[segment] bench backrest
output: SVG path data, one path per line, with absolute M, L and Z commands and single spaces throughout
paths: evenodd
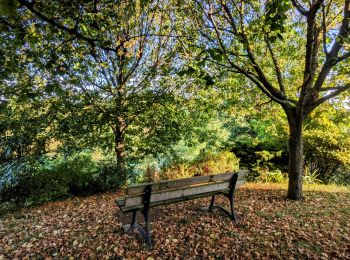
M 208 195 L 223 192 L 229 189 L 231 178 L 237 173 L 237 177 L 236 188 L 244 183 L 244 176 L 248 171 L 244 170 L 234 173 L 227 173 L 203 176 L 173 180 L 155 182 L 138 184 L 127 187 L 125 200 L 122 206 L 129 208 L 142 207 L 143 205 L 144 192 L 147 187 L 151 187 L 152 191 L 151 200 L 150 198 L 151 205 L 160 205 L 173 202 L 186 200 L 191 198 L 200 197 L 203 195 Z

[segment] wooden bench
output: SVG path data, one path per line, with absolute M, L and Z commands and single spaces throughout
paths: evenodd
M 245 180 L 244 176 L 248 171 L 245 170 L 234 173 L 227 173 L 212 175 L 200 176 L 189 178 L 149 183 L 138 184 L 130 186 L 126 189 L 126 196 L 122 198 L 118 198 L 116 202 L 123 214 L 132 212 L 132 217 L 130 226 L 127 227 L 127 232 L 137 229 L 146 241 L 149 247 L 153 246 L 150 233 L 149 214 L 149 209 L 153 207 L 200 198 L 211 196 L 211 201 L 208 210 L 210 211 L 214 208 L 218 208 L 227 214 L 233 221 L 237 221 L 237 217 L 234 210 L 234 193 L 235 189 L 243 184 Z M 219 206 L 215 206 L 215 196 L 220 194 L 224 194 L 229 200 L 230 204 L 230 209 L 229 211 Z M 145 225 L 145 230 L 136 222 L 136 215 L 139 210 L 144 215 Z

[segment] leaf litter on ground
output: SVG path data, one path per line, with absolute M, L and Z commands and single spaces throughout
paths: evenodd
M 303 258 L 314 259 L 350 259 L 350 192 L 347 188 L 334 189 L 323 186 L 311 186 L 305 188 L 305 201 L 290 201 L 285 199 L 286 184 L 271 184 L 249 183 L 236 191 L 236 209 L 239 219 L 239 223 L 234 223 L 219 211 L 210 213 L 199 209 L 209 204 L 210 197 L 151 209 L 151 229 L 154 246 L 150 250 L 137 233 L 125 234 L 122 227 L 121 214 L 114 202 L 116 198 L 122 196 L 122 192 L 100 194 L 87 197 L 79 197 L 7 213 L 0 218 L 0 259 L 118 259 L 122 258 L 153 259 L 246 259 L 250 258 L 297 259 Z M 218 203 L 227 207 L 227 198 L 218 198 Z

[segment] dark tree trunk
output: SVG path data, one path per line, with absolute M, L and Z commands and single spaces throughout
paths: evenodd
M 126 158 L 125 145 L 125 122 L 123 118 L 121 117 L 117 117 L 118 121 L 115 132 L 115 150 L 117 162 L 117 166 L 118 174 L 119 175 L 122 182 L 126 182 L 127 180 Z
M 294 110 L 293 113 L 287 113 L 289 126 L 289 163 L 288 172 L 289 180 L 287 198 L 294 200 L 299 200 L 303 199 L 302 184 L 302 180 L 304 169 L 303 143 L 303 119 L 302 113 L 296 113 Z

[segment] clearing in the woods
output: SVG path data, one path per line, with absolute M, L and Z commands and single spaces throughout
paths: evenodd
M 236 207 L 240 223 L 235 224 L 220 212 L 208 213 L 197 209 L 209 204 L 210 198 L 196 200 L 152 209 L 152 232 L 154 247 L 150 250 L 137 234 L 128 235 L 123 232 L 120 213 L 113 201 L 122 193 L 110 193 L 71 199 L 8 213 L 0 217 L 0 259 L 27 258 L 46 258 L 75 259 L 88 258 L 105 259 L 134 258 L 149 259 L 166 258 L 196 259 L 209 258 L 302 258 L 325 259 L 333 258 L 350 259 L 350 189 L 342 187 L 314 185 L 305 187 L 305 201 L 299 202 L 284 200 L 286 184 L 256 184 L 248 183 L 236 192 Z M 226 199 L 219 199 L 218 202 L 227 203 Z

